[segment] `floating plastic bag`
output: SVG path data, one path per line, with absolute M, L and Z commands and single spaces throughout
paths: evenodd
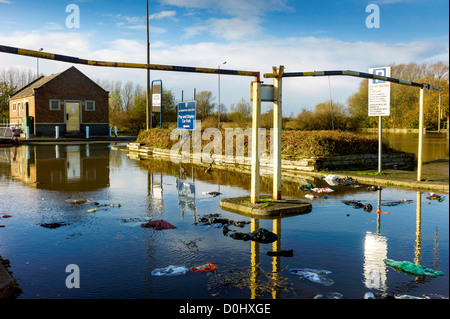
M 170 265 L 164 268 L 160 268 L 154 269 L 151 273 L 151 275 L 156 276 L 175 276 L 187 274 L 188 270 L 187 268 L 183 266 L 178 266 Z
M 314 199 L 318 198 L 318 196 L 311 194 L 306 194 L 305 197 L 311 199 L 311 200 Z
M 288 272 L 292 274 L 298 275 L 311 281 L 314 282 L 327 286 L 333 285 L 334 281 L 331 279 L 325 277 L 326 275 L 331 274 L 331 271 L 320 269 L 301 268 L 297 269 L 289 269 Z
M 310 183 L 307 183 L 298 187 L 299 190 L 310 190 L 315 187 Z
M 254 241 L 261 243 L 271 243 L 277 240 L 278 236 L 274 233 L 267 230 L 263 228 L 259 228 L 249 234 L 251 240 Z
M 142 227 L 147 228 L 153 228 L 156 230 L 169 229 L 173 229 L 177 228 L 173 225 L 163 220 L 154 220 L 156 221 L 151 221 L 147 223 L 141 224 Z
M 339 177 L 339 175 L 325 175 L 324 178 L 326 182 L 330 185 L 335 186 L 340 184 L 337 181 L 337 180 Z
M 445 200 L 445 196 L 443 196 L 433 193 L 429 193 L 429 196 L 425 198 L 431 200 L 438 200 L 439 202 L 443 202 Z
M 324 188 L 313 188 L 310 190 L 316 192 L 320 193 L 324 192 L 325 193 L 333 192 L 334 190 L 330 188 L 326 187 L 322 187 Z
M 444 275 L 444 273 L 440 271 L 438 271 L 419 265 L 417 265 L 411 262 L 407 261 L 397 261 L 390 259 L 385 259 L 384 261 L 386 265 L 387 265 L 398 271 L 403 271 L 403 272 L 418 276 L 423 276 L 436 277 Z
M 218 267 L 218 266 L 209 262 L 206 263 L 201 265 L 191 267 L 190 270 L 192 272 L 196 272 L 194 273 L 201 272 L 211 272 L 215 271 Z

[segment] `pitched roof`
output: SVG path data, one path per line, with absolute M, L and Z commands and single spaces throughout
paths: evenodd
M 34 94 L 34 89 L 36 89 L 44 85 L 58 76 L 65 71 L 59 73 L 53 74 L 49 76 L 41 76 L 28 84 L 14 93 L 14 94 L 10 96 L 11 100 L 13 98 L 18 98 L 23 97 L 30 96 Z
M 13 99 L 23 97 L 30 96 L 34 94 L 34 89 L 37 89 L 43 86 L 57 77 L 62 74 L 68 71 L 69 70 L 74 69 L 80 73 L 81 73 L 78 69 L 72 66 L 64 71 L 54 74 L 47 76 L 42 76 L 31 82 L 10 96 L 10 99 Z M 102 88 L 96 83 L 82 73 L 83 75 L 93 83 L 103 90 L 108 93 L 108 91 L 107 91 Z

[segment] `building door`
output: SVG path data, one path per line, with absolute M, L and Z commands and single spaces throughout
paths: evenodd
M 66 102 L 65 104 L 66 118 L 66 131 L 80 131 L 80 103 L 78 102 Z

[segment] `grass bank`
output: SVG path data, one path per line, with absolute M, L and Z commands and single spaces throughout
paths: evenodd
M 313 157 L 366 154 L 378 154 L 378 137 L 349 132 L 333 131 L 299 131 L 287 130 L 282 132 L 282 155 L 294 157 Z M 174 133 L 172 129 L 157 128 L 151 130 L 141 131 L 136 141 L 150 147 L 165 149 L 171 149 L 180 139 L 175 135 L 170 135 Z M 383 142 L 383 153 L 385 154 L 397 152 L 385 142 Z M 222 128 L 222 150 L 224 153 L 225 147 L 225 130 Z M 244 144 L 245 154 L 247 154 L 248 144 L 248 136 L 244 136 Z M 206 140 L 202 140 L 202 148 L 212 141 L 215 137 L 211 137 Z M 270 149 L 270 134 L 268 130 L 266 136 L 267 149 Z M 233 146 L 235 152 L 236 144 L 234 141 Z

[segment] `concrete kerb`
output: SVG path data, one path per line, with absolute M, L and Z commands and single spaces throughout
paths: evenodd
M 0 300 L 5 299 L 13 298 L 15 294 L 15 285 L 14 280 L 9 273 L 1 263 L 0 266 Z

